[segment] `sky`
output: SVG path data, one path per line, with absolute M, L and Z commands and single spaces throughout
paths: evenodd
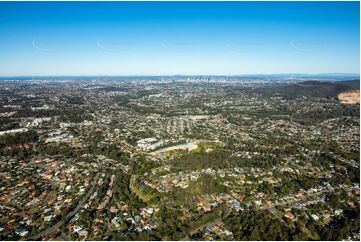
M 360 9 L 359 2 L 0 2 L 0 76 L 83 75 L 229 75 L 256 74 L 297 73 L 359 73 L 360 63 Z

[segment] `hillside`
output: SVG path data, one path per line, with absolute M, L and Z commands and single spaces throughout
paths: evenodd
M 304 96 L 309 97 L 332 98 L 336 98 L 340 93 L 354 90 L 359 88 L 359 80 L 351 80 L 353 81 L 331 82 L 309 81 L 298 83 L 293 84 L 277 89 L 277 93 L 286 98 L 291 99 L 300 97 Z

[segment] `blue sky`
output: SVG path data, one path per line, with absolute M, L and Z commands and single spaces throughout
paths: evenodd
M 285 73 L 359 73 L 360 35 L 359 2 L 50 2 L 0 2 L 0 76 L 23 75 L 145 75 L 204 74 L 223 75 Z

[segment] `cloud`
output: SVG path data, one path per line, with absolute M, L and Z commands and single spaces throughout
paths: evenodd
M 46 52 L 50 52 L 51 50 L 46 48 L 40 47 L 37 41 L 35 40 L 34 39 L 31 43 L 33 48 L 39 51 Z
M 116 52 L 125 51 L 129 50 L 133 48 L 133 44 L 127 43 L 117 43 L 113 44 L 105 45 L 99 40 L 96 41 L 96 46 L 100 49 L 104 51 L 111 52 Z
M 237 52 L 246 52 L 258 50 L 262 47 L 262 44 L 258 43 L 254 43 L 236 42 L 231 42 L 230 40 L 226 40 L 225 43 L 226 48 L 232 51 Z
M 291 39 L 289 45 L 290 43 L 290 46 L 294 49 L 298 51 L 305 52 L 310 52 L 314 51 L 310 48 L 305 47 L 297 45 L 293 39 Z
M 197 44 L 193 43 L 169 42 L 165 41 L 167 40 L 162 40 L 161 42 L 161 46 L 165 49 L 169 51 L 176 52 L 188 52 L 192 51 L 196 48 Z

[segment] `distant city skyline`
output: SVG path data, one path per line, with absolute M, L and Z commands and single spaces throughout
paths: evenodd
M 359 2 L 0 2 L 0 76 L 88 76 L 191 75 L 240 75 L 263 74 L 300 73 L 316 74 L 323 73 L 350 73 L 359 74 L 360 62 L 360 33 Z

